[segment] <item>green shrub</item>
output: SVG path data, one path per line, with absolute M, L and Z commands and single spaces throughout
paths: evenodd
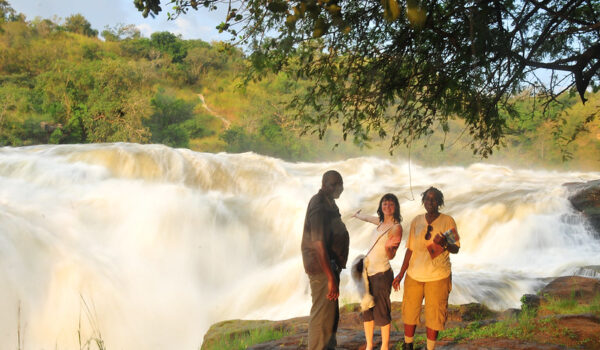
M 250 346 L 274 340 L 280 339 L 290 334 L 289 330 L 285 329 L 274 329 L 270 327 L 259 327 L 246 332 L 229 337 L 230 336 L 224 336 L 211 344 L 203 348 L 207 350 L 219 350 L 223 349 L 238 350 L 243 350 Z

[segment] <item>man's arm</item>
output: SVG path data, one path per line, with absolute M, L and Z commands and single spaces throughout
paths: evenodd
M 311 233 L 311 239 L 314 251 L 316 252 L 318 262 L 323 272 L 325 273 L 328 280 L 328 293 L 327 298 L 330 300 L 336 300 L 339 295 L 339 289 L 334 275 L 330 265 L 330 260 L 324 242 L 325 238 L 324 225 L 325 217 L 323 207 L 316 206 L 311 209 L 309 216 Z
M 330 300 L 336 300 L 339 296 L 339 290 L 336 279 L 331 269 L 327 252 L 323 243 L 323 241 L 313 241 L 314 248 L 317 253 L 318 260 L 319 264 L 326 275 L 328 280 L 328 293 L 327 298 Z

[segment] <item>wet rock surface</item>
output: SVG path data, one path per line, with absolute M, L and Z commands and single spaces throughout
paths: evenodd
M 572 194 L 569 196 L 569 200 L 572 204 L 574 208 L 583 213 L 595 230 L 597 235 L 600 236 L 600 179 L 583 183 L 568 183 L 564 184 Z

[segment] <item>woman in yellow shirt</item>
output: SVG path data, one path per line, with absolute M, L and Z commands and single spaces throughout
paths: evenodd
M 404 323 L 405 337 L 404 349 L 413 349 L 414 334 L 419 318 L 423 298 L 425 298 L 425 314 L 427 333 L 427 350 L 434 349 L 439 331 L 444 329 L 447 316 L 448 297 L 452 287 L 451 276 L 451 266 L 449 253 L 458 253 L 460 244 L 455 222 L 453 218 L 438 211 L 445 204 L 442 192 L 435 187 L 431 187 L 422 193 L 422 202 L 427 213 L 415 217 L 411 223 L 407 244 L 407 248 L 400 273 L 396 276 L 393 282 L 393 287 L 397 292 L 400 283 L 406 272 L 402 309 L 402 315 Z

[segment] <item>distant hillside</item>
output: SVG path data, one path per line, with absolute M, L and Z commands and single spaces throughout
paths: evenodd
M 23 16 L 5 17 L 0 26 L 0 145 L 17 146 L 48 143 L 132 142 L 159 143 L 206 152 L 239 152 L 252 151 L 289 160 L 316 161 L 366 155 L 388 156 L 388 140 L 373 140 L 365 147 L 350 140 L 344 142 L 339 126 L 333 126 L 321 141 L 314 135 L 299 136 L 302 128 L 284 107 L 296 91 L 304 88 L 309 84 L 283 73 L 244 84 L 243 74 L 248 63 L 242 51 L 219 42 L 209 43 L 199 40 L 183 40 L 172 33 L 159 32 L 146 39 L 132 26 L 120 26 L 103 30 L 100 38 L 82 15 L 73 15 L 60 24 L 47 19 L 26 20 Z M 512 119 L 507 116 L 509 135 L 505 140 L 505 148 L 500 149 L 487 161 L 508 162 L 515 165 L 590 170 L 600 170 L 600 94 L 590 94 L 585 107 L 576 97 L 565 94 L 543 114 L 542 106 L 535 105 L 530 94 L 515 95 L 516 107 L 522 118 Z M 423 164 L 465 164 L 482 160 L 472 157 L 468 140 L 459 121 L 451 121 L 445 134 L 441 129 L 426 139 L 416 141 L 410 149 L 411 158 Z M 410 150 L 400 147 L 393 156 L 407 157 Z

